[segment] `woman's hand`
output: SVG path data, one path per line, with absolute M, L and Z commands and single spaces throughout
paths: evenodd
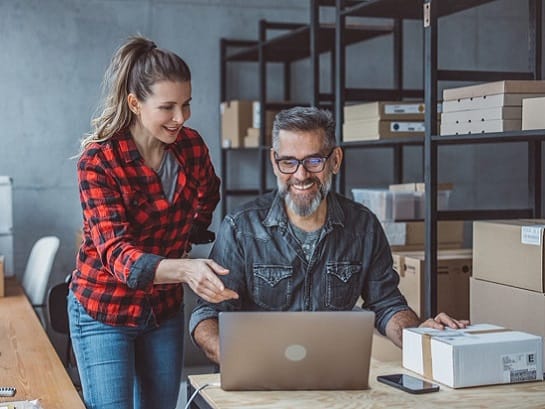
M 155 277 L 154 284 L 185 283 L 199 296 L 208 302 L 217 303 L 231 299 L 238 299 L 238 294 L 230 289 L 225 288 L 224 284 L 218 277 L 218 275 L 227 275 L 229 271 L 210 259 L 195 259 L 184 258 L 180 259 L 165 259 L 160 262 L 157 268 Z

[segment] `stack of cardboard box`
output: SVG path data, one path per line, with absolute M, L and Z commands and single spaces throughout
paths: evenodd
M 398 101 L 388 102 L 380 101 L 346 106 L 344 110 L 343 141 L 352 141 L 371 140 L 404 137 L 423 136 L 425 131 L 424 124 L 424 106 L 423 102 L 404 102 Z
M 472 249 L 456 249 L 454 250 L 440 250 L 437 255 L 437 310 L 448 314 L 459 319 L 469 319 L 469 280 L 472 269 Z M 394 268 L 400 275 L 399 289 L 406 298 L 409 305 L 421 319 L 429 318 L 422 315 L 425 307 L 424 286 L 425 255 L 423 251 L 397 252 L 393 254 Z
M 261 107 L 259 102 L 255 101 L 252 104 L 252 126 L 247 129 L 246 135 L 244 139 L 244 147 L 258 147 L 259 145 L 260 122 L 261 118 Z M 273 123 L 276 115 L 279 111 L 271 110 L 267 110 L 265 118 L 265 145 L 271 145 L 272 141 L 272 133 Z
M 247 148 L 259 146 L 259 133 L 261 110 L 259 101 L 239 100 L 232 100 L 220 104 L 222 145 L 223 148 Z M 267 110 L 265 124 L 265 145 L 271 144 L 272 128 L 274 118 L 278 111 Z
M 443 90 L 443 99 L 440 131 L 441 135 L 469 134 L 495 132 L 514 131 L 522 129 L 522 99 L 545 95 L 545 81 L 512 80 L 510 81 L 500 81 Z
M 473 275 L 470 281 L 470 317 L 473 322 L 487 322 L 545 337 L 545 219 L 476 221 L 473 228 Z
M 424 257 L 425 224 L 423 218 L 423 199 L 424 185 L 420 183 L 407 183 L 399 185 L 392 185 L 387 189 L 352 189 L 354 200 L 363 204 L 376 214 L 382 225 L 393 253 L 394 269 L 399 273 L 400 279 L 399 287 L 411 308 L 420 316 L 423 311 L 425 301 L 424 292 Z M 439 251 L 437 271 L 438 283 L 438 310 L 446 312 L 457 318 L 464 319 L 469 318 L 469 279 L 472 267 L 471 249 L 462 249 L 464 224 L 462 221 L 439 221 L 437 239 Z M 393 345 L 386 337 L 375 332 L 373 340 L 373 358 L 383 361 L 399 361 L 401 357 L 401 350 Z M 448 208 L 448 201 L 453 184 L 441 184 L 438 189 L 442 209 Z

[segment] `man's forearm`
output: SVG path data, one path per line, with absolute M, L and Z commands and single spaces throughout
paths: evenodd
M 193 336 L 196 343 L 203 351 L 208 359 L 219 365 L 219 331 L 218 320 L 214 318 L 210 318 L 202 321 L 197 325 L 194 331 Z
M 385 331 L 388 338 L 396 345 L 401 348 L 402 346 L 402 338 L 403 328 L 416 327 L 420 325 L 420 321 L 416 315 L 412 310 L 404 310 L 398 312 L 391 317 L 386 326 L 386 330 Z

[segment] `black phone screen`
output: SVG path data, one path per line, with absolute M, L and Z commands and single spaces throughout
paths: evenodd
M 390 375 L 377 376 L 378 381 L 400 389 L 410 393 L 417 394 L 435 392 L 439 390 L 439 386 L 430 382 L 405 374 L 394 374 Z

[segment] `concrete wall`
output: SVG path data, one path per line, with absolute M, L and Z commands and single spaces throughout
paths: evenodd
M 209 144 L 215 165 L 219 172 L 219 41 L 221 37 L 248 39 L 257 39 L 259 20 L 308 22 L 308 2 L 300 0 L 17 0 L 0 0 L 0 72 L 2 96 L 0 100 L 0 173 L 14 178 L 14 226 L 16 271 L 22 272 L 32 244 L 41 236 L 51 233 L 59 236 L 62 242 L 51 281 L 58 281 L 73 269 L 76 247 L 74 234 L 82 223 L 73 155 L 77 153 L 80 136 L 89 130 L 89 122 L 97 104 L 102 75 L 114 50 L 131 34 L 138 33 L 151 37 L 162 47 L 173 49 L 187 60 L 193 72 L 193 90 L 192 117 L 189 124 L 201 131 Z M 440 31 L 440 63 L 447 68 L 469 68 L 523 70 L 527 67 L 526 32 L 528 14 L 525 2 L 517 0 L 500 0 L 495 3 L 461 13 L 445 19 Z M 456 206 L 525 205 L 526 179 L 524 146 L 507 146 L 463 147 L 449 148 L 440 154 L 440 179 L 455 182 L 457 189 L 451 198 Z M 392 84 L 391 39 L 382 38 L 349 47 L 347 57 L 350 65 L 347 82 L 349 86 L 372 86 L 386 87 Z M 391 177 L 387 152 L 353 150 L 347 153 L 348 187 L 388 184 Z M 422 28 L 419 22 L 408 22 L 405 27 L 405 80 L 408 87 L 422 86 Z M 256 65 L 242 64 L 237 68 L 229 68 L 228 97 L 258 98 Z M 308 101 L 310 81 L 308 60 L 293 65 L 294 98 Z M 407 162 L 408 179 L 421 178 L 421 150 L 415 149 L 409 152 Z M 270 98 L 280 98 L 279 69 L 273 65 L 269 84 Z M 245 162 L 237 167 L 242 184 L 253 182 L 243 177 L 254 164 Z M 324 56 L 322 74 L 324 90 L 328 89 L 328 56 Z M 195 250 L 198 256 L 206 255 L 208 247 Z M 512 164 L 521 166 L 511 171 Z

